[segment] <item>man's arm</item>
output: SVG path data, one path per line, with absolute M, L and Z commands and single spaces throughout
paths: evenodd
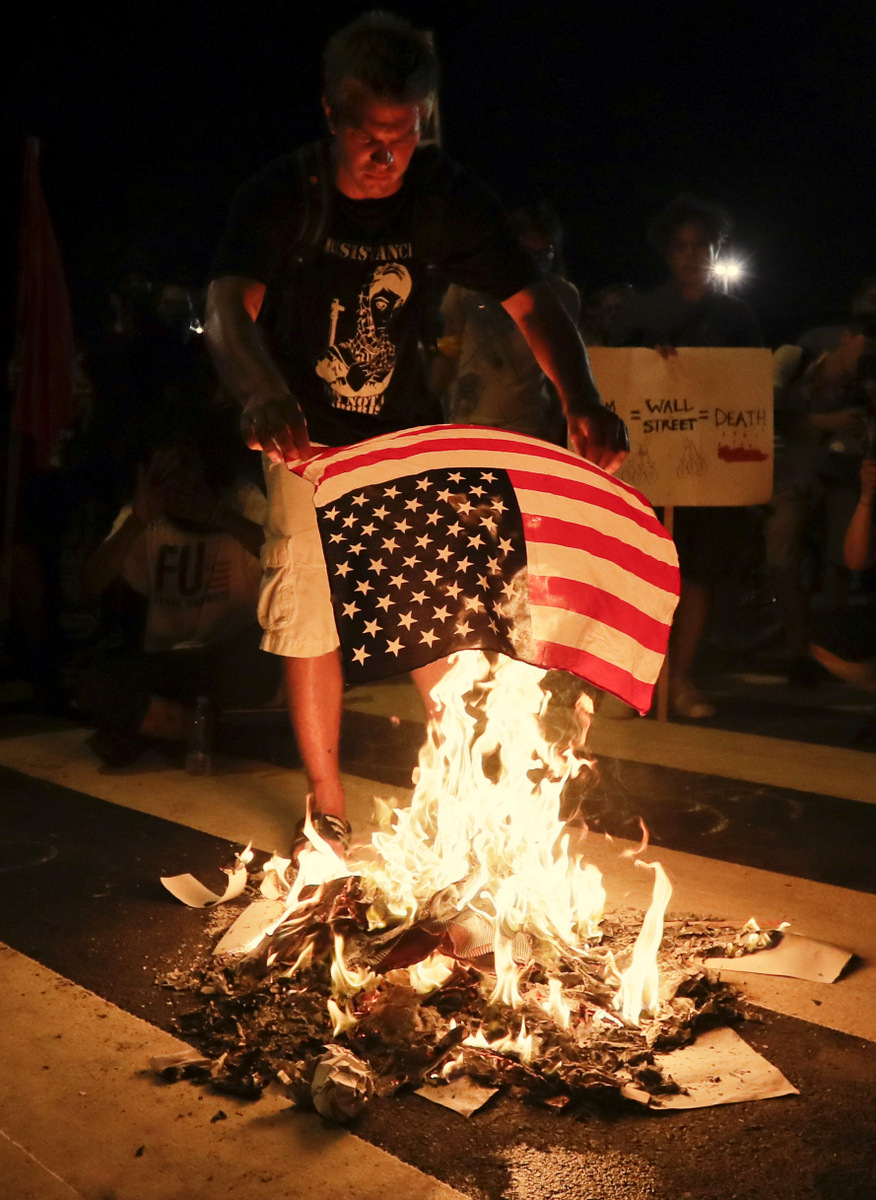
M 579 454 L 611 473 L 618 469 L 629 450 L 627 430 L 622 420 L 602 405 L 591 371 L 584 344 L 575 325 L 551 288 L 545 282 L 538 282 L 516 293 L 503 302 L 503 306 L 518 326 L 544 373 L 556 389 L 562 403 L 568 426 L 570 441 Z
M 874 493 L 876 495 L 876 460 L 864 459 L 861 469 L 861 492 L 858 504 L 853 514 L 844 539 L 844 560 L 847 567 L 852 570 L 863 570 L 870 565 L 870 554 L 872 533 Z
M 263 450 L 273 462 L 293 462 L 309 457 L 312 453 L 304 418 L 298 403 L 264 346 L 255 323 L 265 294 L 265 286 L 259 282 L 237 276 L 224 276 L 211 282 L 208 289 L 205 336 L 221 382 L 242 406 L 241 430 L 248 447 Z

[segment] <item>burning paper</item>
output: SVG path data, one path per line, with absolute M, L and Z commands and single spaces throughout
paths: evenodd
M 151 1058 L 149 1062 L 149 1069 L 167 1081 L 175 1081 L 181 1078 L 200 1075 L 208 1071 L 212 1065 L 212 1061 L 191 1048 L 185 1050 Z
M 468 1117 L 483 1107 L 499 1090 L 494 1087 L 485 1087 L 474 1083 L 466 1076 L 443 1085 L 427 1086 L 415 1090 L 416 1094 L 428 1100 Z
M 666 1055 L 655 1055 L 655 1062 L 682 1090 L 676 1093 L 651 1097 L 646 1101 L 652 1107 L 663 1109 L 686 1109 L 757 1100 L 799 1094 L 798 1090 L 773 1066 L 753 1049 L 732 1029 L 719 1028 L 700 1035 L 693 1044 Z
M 225 890 L 221 895 L 212 891 L 190 874 L 183 874 L 171 877 L 161 877 L 161 883 L 168 891 L 183 903 L 190 907 L 203 908 L 226 902 L 239 896 L 246 886 L 248 877 L 247 866 L 252 860 L 251 841 L 245 849 L 236 856 L 232 864 L 222 868 L 228 876 L 228 883 Z
M 270 930 L 274 928 L 286 912 L 286 904 L 277 898 L 273 900 L 262 897 L 247 906 L 224 934 L 212 952 L 218 957 L 227 956 L 238 956 L 253 950 Z
M 780 933 L 777 943 L 738 957 L 708 957 L 703 960 L 703 967 L 723 973 L 757 974 L 788 977 L 815 982 L 834 983 L 852 958 L 851 953 L 831 945 L 795 934 Z

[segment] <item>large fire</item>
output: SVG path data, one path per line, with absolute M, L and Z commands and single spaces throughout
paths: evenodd
M 562 820 L 562 798 L 567 784 L 592 766 L 582 747 L 593 706 L 582 696 L 575 708 L 576 720 L 560 739 L 551 734 L 544 673 L 519 662 L 471 651 L 457 656 L 433 696 L 438 712 L 421 751 L 409 807 L 377 800 L 378 833 L 342 861 L 308 822 L 309 845 L 290 887 L 287 860 L 275 856 L 263 865 L 262 895 L 282 903 L 282 911 L 253 940 L 231 974 L 269 981 L 271 994 L 287 1007 L 306 1006 L 309 1035 L 284 1049 L 282 1078 L 313 1079 L 313 1045 L 334 1043 L 362 1056 L 390 1088 L 423 1079 L 438 1083 L 460 1073 L 500 1079 L 502 1063 L 527 1073 L 549 1092 L 597 1083 L 663 1082 L 649 1065 L 649 1052 L 668 1029 L 680 1041 L 698 1006 L 678 983 L 703 978 L 697 971 L 677 971 L 673 986 L 661 988 L 658 961 L 671 886 L 660 864 L 642 860 L 648 837 L 633 856 L 654 874 L 652 902 L 638 930 L 606 917 L 606 895 L 600 871 L 581 856 L 587 827 Z M 394 1051 L 400 1042 L 407 1044 L 417 1063 Z M 324 1004 L 321 1031 L 313 1002 Z

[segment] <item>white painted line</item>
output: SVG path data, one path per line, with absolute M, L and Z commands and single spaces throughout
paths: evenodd
M 0 1024 L 0 1122 L 10 1142 L 24 1149 L 29 1159 L 40 1165 L 53 1189 L 32 1190 L 33 1200 L 67 1200 L 81 1196 L 118 1196 L 130 1200 L 186 1200 L 218 1194 L 264 1200 L 384 1200 L 389 1195 L 431 1200 L 465 1200 L 459 1193 L 340 1128 L 330 1127 L 315 1114 L 293 1110 L 282 1092 L 269 1090 L 257 1104 L 247 1104 L 188 1083 L 165 1085 L 146 1070 L 150 1055 L 180 1050 L 185 1045 L 0 943 L 0 972 L 3 978 L 3 1020 Z M 17 1200 L 27 1192 L 6 1193 L 4 1177 L 0 1192 Z M 225 1120 L 211 1121 L 220 1109 L 227 1115 Z M 69 1190 L 61 1192 L 54 1181 L 63 1181 Z

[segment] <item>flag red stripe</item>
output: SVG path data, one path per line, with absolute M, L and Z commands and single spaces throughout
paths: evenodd
M 562 546 L 573 546 L 616 564 L 632 574 L 667 591 L 676 592 L 678 584 L 678 569 L 671 564 L 661 562 L 637 547 L 591 526 L 586 528 L 579 523 L 550 517 L 545 517 L 522 512 L 523 522 L 527 543 L 531 541 Z
M 649 650 L 664 654 L 670 626 L 644 612 L 635 605 L 592 584 L 564 579 L 528 574 L 528 586 L 531 605 L 562 608 L 603 623 L 628 635 Z
M 543 493 L 560 498 L 591 505 L 609 511 L 622 518 L 633 522 L 650 533 L 654 531 L 656 518 L 652 510 L 632 506 L 624 496 L 593 485 L 582 479 L 540 472 L 528 472 L 512 467 L 507 471 L 516 492 L 525 490 Z
M 652 702 L 653 684 L 640 681 L 628 671 L 585 650 L 551 642 L 541 642 L 530 660 L 533 664 L 548 669 L 566 670 L 617 696 L 641 713 L 647 712 Z

